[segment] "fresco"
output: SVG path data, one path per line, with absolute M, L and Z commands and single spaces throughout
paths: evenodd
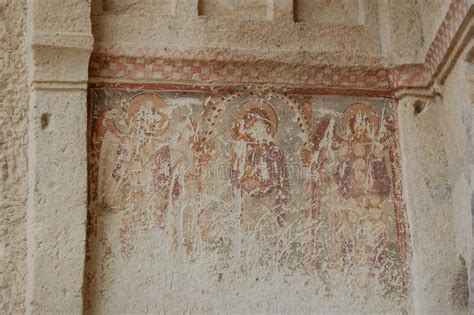
M 386 99 L 333 96 L 287 95 L 271 91 L 222 93 L 91 88 L 90 194 L 86 282 L 86 308 L 90 313 L 118 311 L 143 312 L 302 312 L 350 310 L 402 310 L 407 304 L 409 250 L 405 211 L 401 196 L 398 137 L 394 103 Z M 129 297 L 132 291 L 143 292 Z

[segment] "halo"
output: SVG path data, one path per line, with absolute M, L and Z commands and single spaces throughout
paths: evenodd
M 239 120 L 243 119 L 244 115 L 255 110 L 256 109 L 265 113 L 267 117 L 260 117 L 270 121 L 271 126 L 270 135 L 275 136 L 278 126 L 278 118 L 276 113 L 272 106 L 268 103 L 262 100 L 257 99 L 255 100 L 251 100 L 247 101 L 240 105 L 240 107 L 235 119 L 235 121 L 239 121 Z M 237 139 L 239 135 L 238 133 L 239 131 L 232 127 L 231 132 L 231 136 L 235 139 Z M 253 114 L 261 116 L 257 111 Z
M 130 124 L 131 119 L 146 102 L 151 102 L 154 108 L 156 108 L 161 116 L 162 116 L 167 122 L 169 118 L 163 113 L 159 109 L 166 107 L 166 102 L 159 96 L 155 94 L 149 93 L 143 93 L 135 96 L 131 98 L 128 104 L 126 112 L 126 118 L 127 124 Z M 158 136 L 164 133 L 169 127 L 169 123 L 165 124 L 164 123 L 162 128 L 157 130 L 154 134 L 154 136 Z
M 352 132 L 351 126 L 351 122 L 354 117 L 359 113 L 363 113 L 368 119 L 373 127 L 375 132 L 377 132 L 379 125 L 379 117 L 375 111 L 370 105 L 362 103 L 354 103 L 346 108 L 343 113 L 341 120 L 343 128 L 347 130 L 351 130 Z

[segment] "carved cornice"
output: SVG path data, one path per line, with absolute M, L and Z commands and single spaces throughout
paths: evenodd
M 30 0 L 27 7 L 27 28 L 26 45 L 28 49 L 27 62 L 28 67 L 29 81 L 33 88 L 41 86 L 43 82 L 50 86 L 55 84 L 84 82 L 88 80 L 88 64 L 94 41 L 91 30 L 91 22 L 90 18 L 91 6 L 90 1 L 78 0 Z
M 93 43 L 94 40 L 92 34 L 87 33 L 61 32 L 56 32 L 34 31 L 31 37 L 30 42 L 30 46 L 35 47 L 54 47 L 58 48 L 71 49 L 84 50 L 89 52 L 92 51 Z
M 33 88 L 40 88 L 46 85 L 50 88 L 57 83 L 59 89 L 65 85 L 71 84 L 77 87 L 88 81 L 88 67 L 93 45 L 93 38 L 91 34 L 77 33 L 45 32 L 33 32 L 29 38 L 29 57 L 30 61 L 29 72 L 29 80 Z

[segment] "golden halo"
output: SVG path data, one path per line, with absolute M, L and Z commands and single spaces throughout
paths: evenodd
M 276 112 L 270 104 L 262 100 L 251 100 L 247 101 L 240 106 L 239 110 L 235 119 L 235 122 L 237 122 L 244 118 L 245 114 L 251 113 L 258 116 L 262 119 L 269 121 L 271 126 L 270 133 L 272 137 L 275 136 L 278 126 L 278 120 Z M 231 136 L 235 139 L 239 138 L 239 132 L 237 128 L 231 128 Z M 263 112 L 266 117 L 261 116 Z
M 345 130 L 349 130 L 352 132 L 351 124 L 353 119 L 357 114 L 361 113 L 366 116 L 369 121 L 373 127 L 375 132 L 377 132 L 379 127 L 379 117 L 375 111 L 370 105 L 361 103 L 354 103 L 346 108 L 343 113 L 341 121 L 342 125 Z
M 156 109 L 163 119 L 164 121 L 168 122 L 169 120 L 167 116 L 163 112 L 159 111 L 166 106 L 166 102 L 159 96 L 151 93 L 143 93 L 135 96 L 130 99 L 127 109 L 126 114 L 126 119 L 128 124 L 130 124 L 131 118 L 137 113 L 141 106 L 145 105 L 147 102 L 151 102 L 154 108 Z M 164 123 L 162 128 L 158 129 L 154 132 L 153 136 L 158 136 L 164 133 L 169 127 L 169 123 Z

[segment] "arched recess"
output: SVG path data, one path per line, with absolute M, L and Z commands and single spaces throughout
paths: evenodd
M 93 42 L 90 18 L 91 0 L 29 0 L 28 5 L 28 44 L 28 56 L 27 60 L 30 92 L 29 115 L 28 160 L 29 187 L 27 215 L 27 272 L 26 305 L 27 313 L 53 313 L 82 314 L 82 290 L 85 246 L 87 167 L 86 169 L 87 109 L 86 103 L 89 59 Z
M 204 127 L 202 131 L 204 137 L 208 136 L 212 131 L 212 127 L 214 126 L 215 122 L 228 104 L 240 96 L 245 96 L 249 98 L 265 99 L 274 98 L 281 101 L 288 106 L 290 110 L 294 111 L 299 123 L 299 130 L 304 140 L 303 147 L 310 147 L 311 136 L 311 132 L 310 128 L 311 124 L 307 116 L 304 111 L 304 106 L 301 101 L 294 99 L 290 96 L 272 91 L 267 91 L 262 93 L 247 93 L 239 92 L 227 95 L 215 100 L 210 99 L 205 103 L 206 107 L 210 109 L 203 116 L 204 122 L 203 120 Z

